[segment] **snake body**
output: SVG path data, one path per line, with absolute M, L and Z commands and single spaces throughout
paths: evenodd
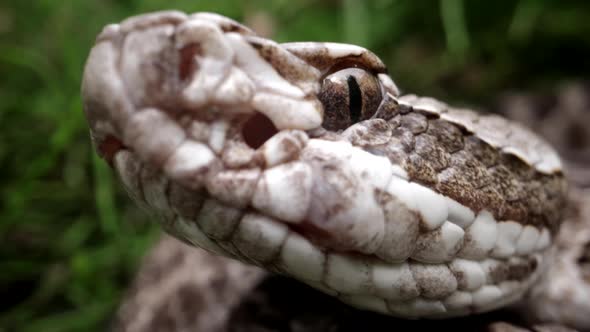
M 561 223 L 566 187 L 559 158 L 547 143 L 519 124 L 494 115 L 480 115 L 469 110 L 456 108 L 431 98 L 400 94 L 379 58 L 366 49 L 353 45 L 329 43 L 278 43 L 256 36 L 250 29 L 230 19 L 211 13 L 186 14 L 169 10 L 133 17 L 105 27 L 87 59 L 82 88 L 84 107 L 97 153 L 113 166 L 132 199 L 158 216 L 164 229 L 184 242 L 292 277 L 356 307 L 408 318 L 443 318 L 487 311 L 518 301 L 551 262 L 554 239 Z

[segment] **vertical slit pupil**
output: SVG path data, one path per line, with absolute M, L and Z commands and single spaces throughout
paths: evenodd
M 351 122 L 354 123 L 358 122 L 360 120 L 362 108 L 362 93 L 358 84 L 354 76 L 350 75 L 347 78 L 348 89 L 349 95 L 349 111 Z

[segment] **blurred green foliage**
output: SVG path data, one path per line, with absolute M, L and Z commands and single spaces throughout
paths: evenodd
M 109 321 L 143 254 L 157 236 L 159 230 L 127 199 L 104 162 L 93 156 L 81 107 L 79 89 L 84 62 L 95 36 L 106 23 L 118 21 L 132 14 L 169 8 L 187 11 L 214 11 L 248 23 L 279 41 L 318 40 L 355 43 L 373 49 L 388 65 L 393 78 L 403 90 L 464 102 L 488 103 L 500 90 L 552 87 L 561 79 L 587 78 L 590 67 L 590 1 L 472 1 L 452 0 L 430 1 L 392 0 L 293 1 L 149 0 L 68 0 L 10 0 L 0 3 L 0 293 L 0 331 L 100 331 L 108 329 Z

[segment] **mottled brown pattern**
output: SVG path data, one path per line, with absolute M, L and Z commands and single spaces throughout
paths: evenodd
M 361 142 L 363 147 L 369 151 L 387 156 L 394 163 L 398 163 L 407 170 L 411 180 L 433 188 L 439 192 L 469 207 L 476 212 L 486 209 L 490 211 L 497 220 L 511 220 L 540 227 L 546 227 L 555 232 L 558 228 L 560 222 L 559 211 L 563 209 L 565 202 L 562 198 L 566 186 L 561 173 L 546 174 L 535 170 L 517 157 L 502 152 L 486 143 L 475 135 L 465 132 L 461 127 L 431 115 L 427 116 L 420 110 L 409 110 L 404 114 L 400 112 L 388 121 L 391 126 L 391 139 L 386 143 L 372 143 L 370 139 L 364 139 L 363 134 L 371 136 L 370 132 L 358 132 L 353 144 Z M 375 120 L 366 121 L 361 125 L 370 127 Z M 379 113 L 380 117 L 387 118 L 387 114 Z
M 515 259 L 509 260 L 505 262 L 500 262 L 492 268 L 491 273 L 491 277 L 494 283 L 500 283 L 504 281 L 522 281 L 539 267 L 538 260 L 533 256 L 520 259 Z

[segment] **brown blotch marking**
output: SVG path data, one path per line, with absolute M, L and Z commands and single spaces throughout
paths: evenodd
M 420 258 L 420 253 L 430 248 L 440 242 L 442 234 L 442 228 L 440 227 L 432 231 L 428 231 L 425 226 L 425 223 L 420 216 L 420 223 L 422 234 L 417 239 L 415 243 L 414 254 L 419 256 L 416 258 Z M 415 255 L 411 257 L 416 257 Z
M 522 281 L 526 279 L 537 269 L 538 265 L 536 258 L 531 257 L 523 262 L 521 260 L 517 263 L 509 265 L 508 274 L 508 280 Z
M 300 145 L 296 142 L 292 141 L 294 140 L 290 138 L 289 139 L 285 139 L 281 140 L 280 145 L 280 150 L 284 151 L 289 157 L 286 161 L 290 161 L 294 160 L 298 158 L 301 151 Z
M 179 64 L 181 60 L 181 55 L 175 46 L 172 38 L 164 33 L 158 36 L 158 43 L 161 43 L 161 47 L 157 52 L 148 54 L 139 59 L 139 68 L 143 79 L 140 84 L 143 91 L 143 100 L 139 101 L 136 107 L 155 106 L 169 114 L 177 114 L 181 105 L 180 101 L 177 97 L 178 81 L 180 77 L 179 68 Z M 130 47 L 137 47 L 141 48 L 141 38 L 135 38 L 135 45 L 131 44 Z M 141 35 L 145 31 L 136 31 Z
M 419 263 L 417 264 L 409 264 L 410 269 L 414 278 L 415 279 L 420 291 L 420 295 L 426 298 L 433 299 L 442 299 L 452 294 L 457 289 L 457 283 L 453 284 L 453 275 L 446 265 L 423 264 Z
M 509 267 L 508 262 L 500 262 L 497 266 L 493 267 L 488 273 L 491 280 L 493 284 L 498 284 L 504 281 L 508 280 L 509 272 Z
M 180 49 L 179 54 L 179 59 L 178 68 L 179 78 L 184 81 L 192 77 L 193 73 L 198 69 L 194 56 L 202 52 L 200 45 L 196 43 L 192 43 L 187 45 Z
M 454 269 L 452 264 L 448 264 L 447 266 L 451 272 L 455 277 L 457 281 L 458 289 L 461 290 L 467 289 L 467 281 L 466 274 L 461 270 Z
M 305 233 L 309 238 L 316 239 L 321 246 L 339 250 L 354 250 L 357 240 L 348 231 L 354 224 L 348 223 L 344 225 L 332 225 L 335 216 L 341 215 L 345 211 L 349 210 L 357 196 L 360 179 L 348 172 L 344 172 L 340 164 L 340 159 L 324 155 L 312 149 L 303 156 L 303 160 L 311 166 L 315 179 L 311 191 L 312 197 L 319 197 L 323 199 L 313 201 L 308 212 L 309 218 L 301 223 L 301 228 L 310 233 Z M 343 230 L 341 234 L 335 234 L 331 230 L 335 227 Z
M 334 64 L 334 59 L 330 57 L 327 48 L 323 47 L 317 51 L 314 55 L 310 56 L 306 56 L 304 60 L 309 63 L 313 66 L 317 68 L 323 68 L 323 70 L 325 70 L 330 67 Z
M 538 263 L 537 258 L 533 256 L 531 256 L 521 259 L 514 259 L 507 261 L 503 261 L 488 272 L 493 284 L 497 285 L 504 281 L 523 281 L 530 277 L 538 268 Z
M 415 251 L 414 246 L 420 233 L 420 224 L 423 224 L 418 213 L 408 208 L 408 206 L 392 195 L 385 191 L 375 189 L 375 193 L 376 199 L 383 211 L 385 223 L 385 229 L 387 233 L 392 228 L 405 235 L 402 241 L 398 241 L 388 244 L 389 249 L 394 247 L 395 252 L 401 257 L 408 257 Z M 387 256 L 382 258 L 387 260 Z
M 448 265 L 448 267 L 451 271 L 457 280 L 458 286 L 459 289 L 463 289 L 465 288 L 466 282 L 465 273 L 462 271 L 457 270 L 453 269 L 451 265 Z

